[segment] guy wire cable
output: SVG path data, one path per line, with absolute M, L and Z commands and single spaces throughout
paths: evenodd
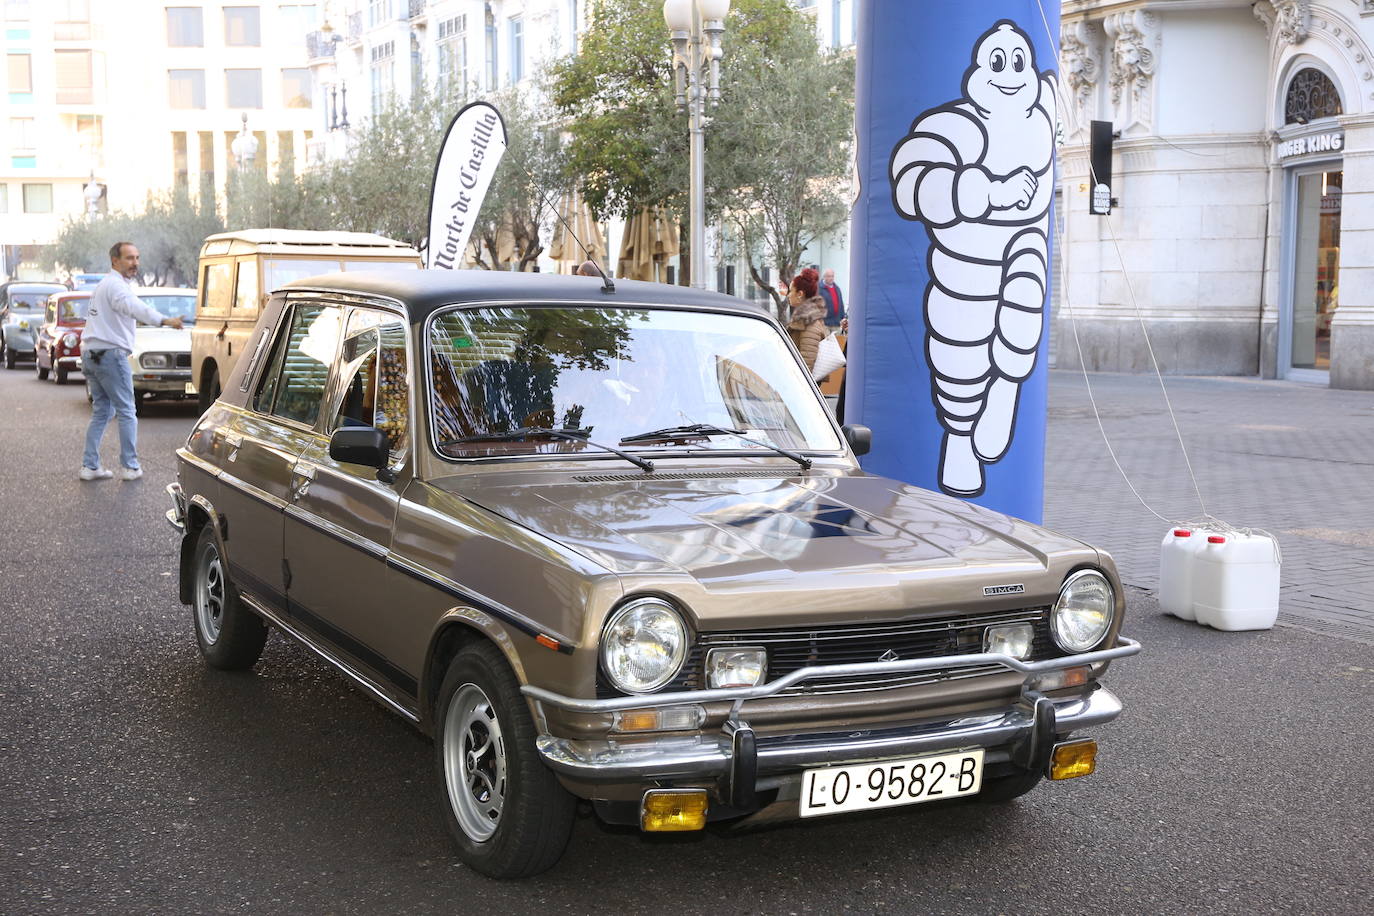
M 1140 326 L 1187 470 L 1200 506 L 1203 519 L 1213 519 L 1207 510 L 1150 338 L 1119 243 L 1110 214 L 1104 214 L 1132 306 Z M 1061 288 L 1064 304 L 1069 317 L 1085 385 L 1096 421 L 1113 462 L 1128 487 L 1140 502 L 1151 514 L 1170 524 L 1175 523 L 1152 508 L 1133 485 L 1121 464 L 1106 432 L 1088 375 L 1067 284 L 1061 279 Z M 1066 100 L 1058 74 L 1063 72 L 1057 42 L 1048 25 L 1048 20 L 1041 0 L 1035 0 L 1049 44 L 1054 51 L 1056 66 L 1056 111 L 1067 111 L 1074 126 L 1078 128 L 1076 110 L 1070 105 L 1064 104 Z M 1055 239 L 1063 260 L 1063 229 L 1058 225 L 1054 225 Z M 1096 186 L 1096 175 L 1089 161 L 1089 175 L 1091 183 Z

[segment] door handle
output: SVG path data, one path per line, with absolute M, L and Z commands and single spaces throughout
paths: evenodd
M 309 487 L 314 478 L 315 474 L 314 467 L 297 467 L 293 468 L 293 477 L 295 481 L 292 497 L 293 501 L 302 498 L 308 493 Z

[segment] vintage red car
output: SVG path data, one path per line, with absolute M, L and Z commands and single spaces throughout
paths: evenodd
M 81 371 L 81 338 L 91 295 L 91 291 L 69 291 L 52 294 L 46 304 L 43 324 L 39 330 L 36 343 L 37 378 L 44 381 L 52 374 L 57 384 L 65 384 L 70 371 Z

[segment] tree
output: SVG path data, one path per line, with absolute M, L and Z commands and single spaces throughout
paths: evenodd
M 762 264 L 771 263 L 785 276 L 794 270 L 806 245 L 843 221 L 852 142 L 853 61 L 819 51 L 810 21 L 786 0 L 736 0 L 727 19 L 721 81 L 724 102 L 713 111 L 706 135 L 706 218 L 725 218 L 739 236 L 754 279 L 781 306 L 781 298 L 762 277 Z M 661 205 L 682 219 L 688 207 L 688 119 L 677 112 L 673 96 L 670 41 L 657 0 L 625 0 L 599 6 L 578 55 L 553 68 L 553 100 L 569 121 L 569 166 L 589 204 L 598 215 L 628 215 L 647 206 Z
M 474 225 L 470 249 L 474 262 L 486 269 L 504 269 L 512 262 L 519 271 L 530 269 L 544 249 L 540 237 L 541 225 L 548 218 L 567 184 L 563 153 L 557 127 L 539 121 L 534 104 L 534 95 L 512 88 L 496 95 L 490 100 L 501 113 L 507 132 L 507 148 Z

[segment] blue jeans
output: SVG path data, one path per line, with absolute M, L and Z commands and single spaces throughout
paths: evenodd
M 139 468 L 136 446 L 137 427 L 131 369 L 128 362 L 129 350 L 112 348 L 94 352 L 101 357 L 97 362 L 89 352 L 83 355 L 83 373 L 92 395 L 92 415 L 87 432 L 83 464 L 85 468 L 95 469 L 101 466 L 99 452 L 100 443 L 110 419 L 117 416 L 120 441 L 120 464 L 126 468 Z

